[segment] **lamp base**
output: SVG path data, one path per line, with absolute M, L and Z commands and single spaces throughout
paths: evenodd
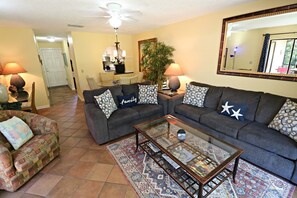
M 19 90 L 23 90 L 24 85 L 25 87 L 25 82 L 24 80 L 20 75 L 16 74 L 12 74 L 10 81 L 10 84 L 16 87 L 18 91 Z
M 171 76 L 169 80 L 169 84 L 168 85 L 172 92 L 177 92 L 177 91 L 180 87 L 180 82 L 178 76 Z

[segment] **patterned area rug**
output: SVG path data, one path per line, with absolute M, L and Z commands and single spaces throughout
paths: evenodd
M 157 197 L 168 198 L 188 198 L 189 196 L 173 179 L 140 148 L 138 152 L 135 155 L 135 136 L 131 137 L 107 146 L 109 150 L 137 192 L 140 197 L 147 198 L 153 198 Z M 247 162 L 240 160 L 236 179 L 237 183 L 235 184 L 229 179 L 219 186 L 215 191 L 211 193 L 209 197 L 214 198 L 255 198 L 253 197 L 262 198 L 292 198 L 295 186 L 272 175 L 254 166 Z

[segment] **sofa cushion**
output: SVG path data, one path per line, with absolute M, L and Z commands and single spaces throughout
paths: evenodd
M 123 109 L 119 109 L 114 112 L 110 117 L 108 120 L 108 126 L 109 128 L 113 128 L 118 127 L 120 130 L 120 126 L 123 125 L 124 125 L 133 121 L 139 119 L 139 115 L 137 111 L 136 111 L 131 108 L 125 108 Z
M 231 101 L 225 101 L 222 105 L 219 111 L 221 114 L 232 118 L 238 120 L 243 121 L 246 119 L 244 118 L 247 110 L 247 106 L 244 104 L 238 104 L 234 103 Z
M 158 104 L 158 95 L 157 93 L 158 87 L 157 83 L 156 85 L 138 85 L 139 90 L 138 95 L 138 104 Z
M 137 100 L 138 98 L 138 93 L 139 91 L 138 84 L 142 85 L 146 85 L 149 83 L 145 82 L 141 82 L 143 83 L 139 83 L 127 85 L 122 85 L 122 91 L 124 95 L 128 95 L 134 93 L 136 94 Z
M 112 113 L 117 110 L 117 105 L 116 105 L 114 100 L 111 94 L 110 90 L 106 90 L 105 92 L 97 96 L 94 96 L 94 97 L 96 100 L 98 105 L 102 111 L 105 115 L 107 119 L 111 116 Z
M 264 124 L 259 123 L 255 122 L 253 122 L 240 129 L 240 130 L 238 134 L 238 139 L 245 142 L 249 143 L 258 147 L 269 151 L 290 159 L 295 160 L 297 159 L 297 143 L 293 140 L 275 130 L 269 128 Z
M 215 111 L 213 112 L 201 115 L 200 119 L 200 123 L 201 123 L 224 134 L 230 136 L 234 138 L 237 138 L 238 133 L 240 129 L 249 123 L 249 121 L 239 121 L 234 119 L 220 114 Z
M 132 93 L 132 94 L 121 96 L 116 97 L 118 98 L 119 106 L 120 108 L 124 108 L 131 107 L 137 105 L 137 98 L 135 93 Z
M 14 165 L 17 171 L 22 172 L 28 170 L 37 164 L 43 164 L 43 161 L 47 161 L 47 155 L 58 147 L 58 141 L 56 135 L 52 133 L 52 134 L 35 135 L 30 141 L 25 144 L 19 149 L 12 153 L 13 161 L 14 161 Z
M 208 88 L 206 87 L 202 87 L 189 84 L 187 84 L 186 87 L 186 92 L 183 99 L 183 103 L 199 107 L 204 107 L 204 102 L 206 94 L 208 90 Z
M 203 87 L 207 87 L 208 89 L 208 90 L 205 97 L 204 104 L 205 107 L 215 109 L 218 107 L 218 104 L 224 88 L 222 87 L 218 87 L 202 83 L 196 82 L 191 82 L 190 84 L 197 86 Z
M 109 89 L 117 106 L 119 106 L 119 104 L 117 100 L 117 96 L 122 96 L 123 94 L 122 90 L 122 86 L 114 86 L 110 87 L 104 87 L 99 89 L 89 90 L 85 90 L 83 91 L 84 99 L 85 103 L 95 103 L 94 95 L 95 96 L 97 96 L 103 93 L 107 90 Z
M 196 121 L 199 122 L 200 120 L 200 116 L 203 114 L 208 113 L 213 111 L 213 109 L 204 107 L 203 108 L 199 108 L 191 105 L 184 104 L 180 104 L 176 106 L 175 107 L 175 113 L 179 114 Z
M 228 87 L 223 90 L 223 93 L 219 103 L 218 110 L 225 101 L 231 101 L 235 103 L 247 105 L 247 110 L 246 114 L 245 119 L 252 121 L 254 121 L 255 115 L 259 101 L 262 92 L 258 92 L 248 91 L 230 88 Z
M 149 116 L 157 115 L 161 115 L 159 116 L 163 115 L 163 106 L 161 105 L 144 104 L 143 104 L 141 105 L 137 105 L 132 107 L 132 109 L 138 112 L 140 118 L 151 117 Z
M 33 133 L 27 124 L 21 119 L 15 116 L 5 121 L 1 122 L 0 123 L 0 130 L 2 134 L 3 134 L 13 147 L 15 150 L 18 149 L 30 139 L 34 136 Z
M 261 123 L 268 125 L 273 119 L 280 109 L 285 102 L 286 100 L 286 98 L 281 96 L 274 95 L 267 93 L 265 93 L 261 95 L 255 118 L 255 121 Z
M 297 103 L 294 102 L 289 99 L 288 98 L 277 114 L 272 121 L 268 126 L 270 128 L 272 128 L 291 138 L 292 139 L 297 142 Z

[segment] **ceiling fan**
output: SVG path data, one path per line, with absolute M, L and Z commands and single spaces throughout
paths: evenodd
M 111 3 L 113 2 L 106 4 L 106 7 L 101 7 L 99 8 L 105 12 L 105 14 L 104 15 L 100 15 L 97 17 L 104 18 L 108 18 L 108 22 L 112 27 L 117 28 L 120 26 L 122 21 L 138 21 L 134 18 L 132 17 L 137 16 L 138 16 L 142 14 L 140 11 L 136 11 L 125 9 L 123 9 L 121 4 L 117 3 Z

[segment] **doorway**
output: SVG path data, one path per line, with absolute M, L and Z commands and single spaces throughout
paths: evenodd
M 40 55 L 43 63 L 43 67 L 46 80 L 48 88 L 49 87 L 55 87 L 59 86 L 68 85 L 67 79 L 62 51 L 61 49 L 57 48 L 40 48 Z

